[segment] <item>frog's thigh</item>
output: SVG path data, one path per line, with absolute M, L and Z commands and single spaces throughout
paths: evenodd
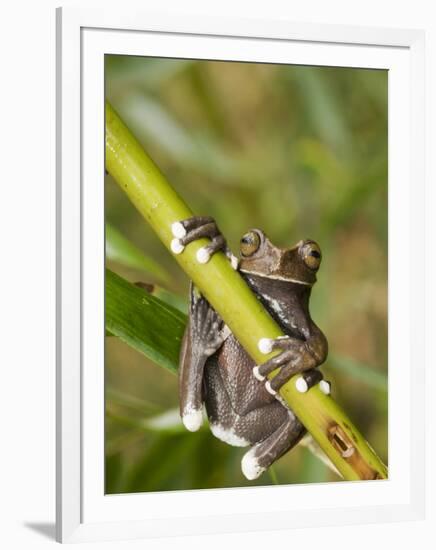
M 234 429 L 237 434 L 249 441 L 250 446 L 266 439 L 284 424 L 288 423 L 289 417 L 289 409 L 285 408 L 277 399 L 272 402 L 257 408 L 243 415 L 235 415 L 234 422 Z
M 241 463 L 242 472 L 247 479 L 252 480 L 257 478 L 279 458 L 298 443 L 306 431 L 304 427 L 291 411 L 288 411 L 287 419 L 271 434 L 265 439 L 254 445 L 243 457 Z
M 288 410 L 279 401 L 275 399 L 244 414 L 239 414 L 235 409 L 221 376 L 221 372 L 216 357 L 212 356 L 206 363 L 204 380 L 205 384 L 205 402 L 211 431 L 217 438 L 233 446 L 246 446 L 251 445 L 266 438 L 288 419 Z
M 211 357 L 206 364 L 204 380 L 205 386 L 205 403 L 211 431 L 215 437 L 231 445 L 243 447 L 251 444 L 249 440 L 240 433 L 236 432 L 235 427 L 238 417 L 232 406 L 231 401 L 221 378 L 219 368 L 215 358 Z
M 206 401 L 211 430 L 214 436 L 224 442 L 233 446 L 245 447 L 253 445 L 268 438 L 289 421 L 289 411 L 282 406 L 279 402 L 269 404 L 254 410 L 244 415 L 239 415 L 232 409 L 230 401 L 223 388 L 223 391 L 218 408 L 211 409 L 210 402 Z

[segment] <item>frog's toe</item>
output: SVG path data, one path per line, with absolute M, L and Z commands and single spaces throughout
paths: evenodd
M 202 247 L 197 251 L 196 256 L 197 261 L 201 264 L 205 264 L 208 263 L 209 259 L 210 259 L 211 255 L 207 247 Z
M 271 395 L 275 396 L 277 393 L 277 391 L 271 386 L 271 382 L 269 379 L 265 384 L 265 388 Z
M 254 375 L 256 379 L 262 382 L 265 380 L 265 376 L 262 375 L 259 371 L 259 367 L 257 364 L 252 370 Z
M 305 379 L 301 376 L 296 380 L 295 385 L 296 388 L 300 393 L 304 393 L 308 391 L 309 387 Z
M 187 236 L 188 232 L 195 230 L 202 226 L 209 225 L 209 224 L 216 225 L 214 219 L 209 216 L 193 216 L 183 220 L 178 220 L 174 221 L 171 225 L 171 233 L 175 238 L 182 239 Z
M 192 409 L 182 414 L 182 421 L 187 430 L 194 432 L 199 430 L 203 422 L 203 417 L 201 409 Z
M 321 392 L 325 394 L 326 395 L 330 395 L 331 391 L 331 383 L 325 380 L 321 380 L 318 385 Z
M 232 268 L 236 271 L 238 270 L 239 266 L 239 259 L 235 256 L 227 245 L 226 245 L 224 249 L 224 252 L 226 256 L 229 261 Z
M 286 335 L 283 335 L 276 338 L 261 338 L 258 342 L 258 349 L 264 354 L 268 354 L 277 349 L 284 350 L 288 350 L 294 348 L 296 344 L 301 346 L 301 342 L 293 338 Z
M 202 264 L 208 263 L 213 254 L 217 252 L 226 248 L 226 242 L 224 238 L 220 233 L 218 235 L 211 237 L 211 243 L 208 245 L 199 249 L 196 255 L 197 261 Z
M 170 246 L 172 252 L 177 255 L 182 253 L 185 247 L 184 246 L 179 238 L 175 238 L 173 239 L 172 240 Z
M 253 480 L 258 478 L 266 469 L 259 464 L 259 460 L 256 456 L 256 447 L 252 447 L 243 457 L 241 463 L 241 468 L 244 475 L 248 480 Z
M 302 374 L 295 382 L 295 386 L 297 390 L 301 393 L 306 393 L 310 388 L 314 386 L 318 383 L 321 391 L 327 395 L 330 393 L 330 383 L 322 379 L 322 372 L 317 369 L 310 369 Z
M 258 342 L 258 348 L 260 352 L 264 354 L 270 354 L 273 348 L 273 344 L 274 340 L 270 338 L 261 338 Z
M 185 237 L 187 232 L 186 229 L 181 221 L 176 221 L 178 222 L 174 222 L 171 226 L 171 230 L 174 237 L 178 239 Z
M 181 254 L 186 246 L 190 243 L 198 239 L 209 238 L 211 242 L 197 251 L 196 258 L 200 264 L 207 264 L 213 254 L 220 250 L 227 252 L 228 249 L 225 240 L 220 231 L 216 223 L 212 217 L 198 216 L 194 216 L 184 220 L 176 221 L 171 224 L 171 232 L 174 238 L 171 243 L 170 248 L 174 254 Z M 233 266 L 235 261 L 231 260 Z

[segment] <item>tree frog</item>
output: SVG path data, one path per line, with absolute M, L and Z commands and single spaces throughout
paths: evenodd
M 189 317 L 180 352 L 179 380 L 180 415 L 185 426 L 190 431 L 199 430 L 203 420 L 202 410 L 204 402 L 212 433 L 221 440 L 231 445 L 250 448 L 244 455 L 241 462 L 242 472 L 248 480 L 256 479 L 280 457 L 296 445 L 307 431 L 277 391 L 296 374 L 301 374 L 295 381 L 297 391 L 306 392 L 317 383 L 325 394 L 330 394 L 330 383 L 323 379 L 321 372 L 316 368 L 325 361 L 328 350 L 327 339 L 311 318 L 309 311 L 309 299 L 321 261 L 321 249 L 313 240 L 303 240 L 291 248 L 283 249 L 276 247 L 260 229 L 251 229 L 240 240 L 240 260 L 236 259 L 230 251 L 213 218 L 196 216 L 172 224 L 173 241 L 170 246 L 174 254 L 181 254 L 188 243 L 207 236 L 211 242 L 197 251 L 197 262 L 206 263 L 219 249 L 224 252 L 270 314 L 281 327 L 285 335 L 276 339 L 260 339 L 259 350 L 268 355 L 274 348 L 280 350 L 279 354 L 259 365 L 254 362 L 209 303 L 191 283 Z M 277 369 L 278 373 L 270 381 L 266 375 Z

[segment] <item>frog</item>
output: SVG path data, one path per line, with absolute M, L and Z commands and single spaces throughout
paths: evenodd
M 309 310 L 309 300 L 322 257 L 320 246 L 311 239 L 301 240 L 290 248 L 278 248 L 261 229 L 252 228 L 240 239 L 240 257 L 233 256 L 213 217 L 193 216 L 187 219 L 174 222 L 171 226 L 173 238 L 171 248 L 174 254 L 182 254 L 186 246 L 198 239 L 209 238 L 209 243 L 197 251 L 195 260 L 204 265 L 215 254 L 222 251 L 284 333 L 276 339 L 261 338 L 258 343 L 259 350 L 266 355 L 277 349 L 277 354 L 260 364 L 256 364 L 215 310 L 191 281 L 190 285 L 189 314 L 180 349 L 178 382 L 180 415 L 185 428 L 192 432 L 199 430 L 204 420 L 204 408 L 212 434 L 221 441 L 236 447 L 249 447 L 241 459 L 242 474 L 249 480 L 256 480 L 277 460 L 296 446 L 307 432 L 300 420 L 280 394 L 280 389 L 294 377 L 296 390 L 304 394 L 316 385 L 326 395 L 330 394 L 331 386 L 318 368 L 327 359 L 328 343 L 324 334 L 312 319 Z M 275 371 L 273 378 L 268 376 Z

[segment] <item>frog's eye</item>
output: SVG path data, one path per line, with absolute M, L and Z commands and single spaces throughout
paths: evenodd
M 254 231 L 250 231 L 241 238 L 240 244 L 241 254 L 246 257 L 253 255 L 259 248 L 261 243 L 260 237 L 258 233 Z
M 320 248 L 313 240 L 308 242 L 304 243 L 300 250 L 301 256 L 307 267 L 313 270 L 318 270 L 321 262 L 322 257 Z

